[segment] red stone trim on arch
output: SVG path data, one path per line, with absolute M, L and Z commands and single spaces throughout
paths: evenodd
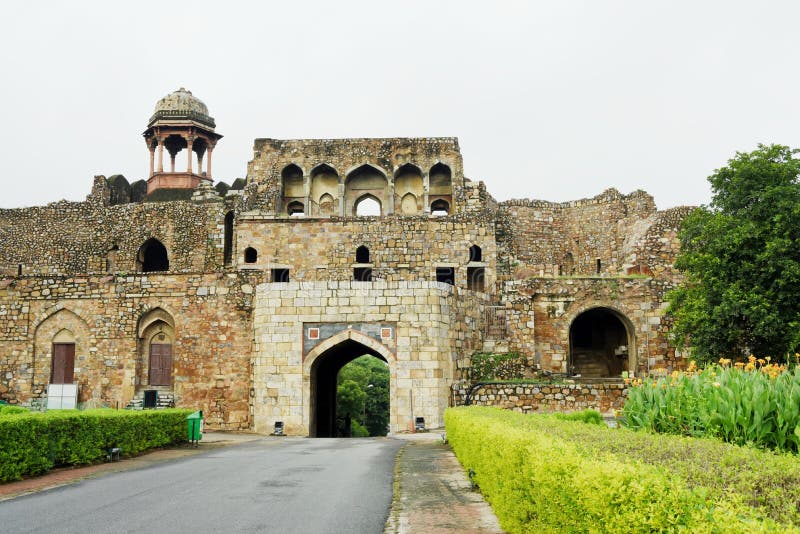
M 352 329 L 347 329 L 328 338 L 317 345 L 303 356 L 303 369 L 306 376 L 310 373 L 311 367 L 316 359 L 330 349 L 345 341 L 351 340 L 359 343 L 376 352 L 385 358 L 387 362 L 391 365 L 396 361 L 396 354 L 388 347 L 365 334 Z

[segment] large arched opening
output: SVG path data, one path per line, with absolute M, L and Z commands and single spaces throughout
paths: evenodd
M 635 371 L 635 337 L 632 323 L 621 312 L 605 307 L 598 307 L 584 311 L 573 320 L 569 330 L 570 352 L 570 373 L 585 378 L 620 378 L 622 371 Z
M 394 357 L 386 347 L 369 337 L 354 331 L 348 331 L 324 342 L 310 354 L 305 363 L 308 390 L 309 437 L 334 437 L 338 436 L 337 413 L 337 377 L 344 366 L 361 356 L 369 355 L 384 361 L 390 367 L 390 376 Z M 390 377 L 389 398 L 391 399 L 392 382 Z

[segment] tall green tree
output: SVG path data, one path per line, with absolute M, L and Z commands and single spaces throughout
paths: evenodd
M 353 436 L 358 438 L 357 431 L 359 426 L 364 428 L 365 435 L 374 436 L 386 436 L 389 419 L 389 371 L 388 366 L 383 360 L 366 355 L 355 359 L 341 369 L 337 378 L 337 417 L 339 421 L 340 432 L 345 433 L 347 424 L 346 416 L 350 413 L 351 423 L 350 428 Z
M 713 361 L 720 357 L 742 357 L 751 354 L 781 358 L 800 349 L 800 195 L 798 151 L 782 145 L 759 145 L 756 151 L 738 154 L 708 178 L 712 188 L 712 203 L 693 211 L 683 223 L 681 234 L 681 251 L 674 265 L 685 273 L 685 283 L 668 296 L 677 341 L 692 348 L 694 357 L 701 361 Z

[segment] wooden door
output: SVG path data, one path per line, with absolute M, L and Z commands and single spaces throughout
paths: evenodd
M 75 347 L 75 343 L 53 343 L 53 353 L 51 374 L 51 378 L 50 382 L 54 384 L 72 384 L 74 380 L 74 369 Z
M 172 357 L 172 344 L 152 343 L 150 349 L 149 384 L 154 386 L 161 385 L 171 385 Z

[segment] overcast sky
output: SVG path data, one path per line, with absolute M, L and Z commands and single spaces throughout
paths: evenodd
M 82 200 L 89 192 L 94 174 L 123 174 L 131 181 L 148 177 L 149 155 L 141 135 L 158 99 L 184 85 L 207 104 L 223 137 L 214 153 L 214 178 L 229 182 L 245 175 L 255 137 L 302 138 L 454 136 L 460 139 L 466 177 L 484 181 L 497 200 L 522 197 L 559 201 L 593 196 L 612 186 L 625 193 L 642 188 L 653 195 L 659 208 L 710 201 L 706 177 L 739 151 L 751 151 L 761 142 L 800 146 L 800 55 L 800 2 L 734 2 L 550 1 L 542 2 L 335 1 L 227 2 L 140 2 L 16 2 L 4 4 L 0 24 L 0 100 L 2 104 L 0 208 L 40 205 L 61 199 Z

